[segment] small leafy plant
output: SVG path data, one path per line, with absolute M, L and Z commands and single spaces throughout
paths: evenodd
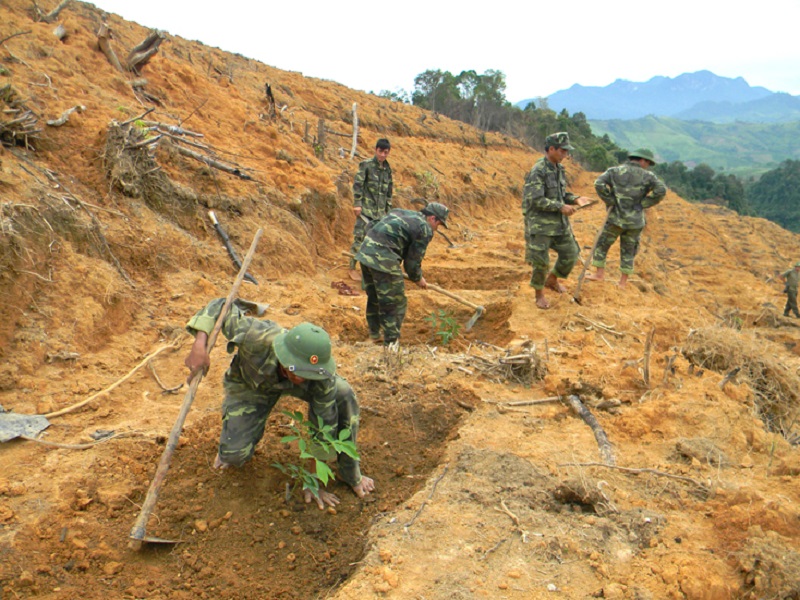
M 441 309 L 437 312 L 433 312 L 424 319 L 431 324 L 434 330 L 434 335 L 440 339 L 443 345 L 448 345 L 451 340 L 458 336 L 461 328 L 460 324 L 456 321 L 452 312 Z
M 293 482 L 293 490 L 302 484 L 302 489 L 310 491 L 319 499 L 320 484 L 324 486 L 331 480 L 335 480 L 335 475 L 325 461 L 331 458 L 338 453 L 343 453 L 355 459 L 359 458 L 355 443 L 351 439 L 351 429 L 343 429 L 335 436 L 333 427 L 324 424 L 321 417 L 317 417 L 317 424 L 310 422 L 298 411 L 283 411 L 284 414 L 292 419 L 291 429 L 293 433 L 282 438 L 281 443 L 298 442 L 300 464 L 291 463 L 287 464 L 273 463 L 274 467 L 290 477 Z M 306 469 L 303 461 L 315 460 L 313 472 Z

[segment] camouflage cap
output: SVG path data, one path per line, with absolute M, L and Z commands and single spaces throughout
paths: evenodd
M 571 151 L 575 149 L 570 143 L 568 132 L 557 132 L 547 136 L 545 140 L 545 149 L 551 147 L 567 149 Z
M 330 378 L 335 374 L 336 366 L 331 351 L 331 341 L 329 335 L 322 328 L 306 322 L 298 325 L 287 331 L 282 332 L 276 336 L 273 342 L 273 346 L 277 359 L 284 368 L 298 376 L 310 380 L 321 380 Z
M 647 160 L 653 165 L 657 164 L 655 160 L 653 152 L 650 149 L 641 148 L 636 150 L 629 153 L 627 158 L 633 159 L 638 158 Z
M 421 213 L 427 216 L 431 215 L 437 218 L 441 223 L 443 227 L 447 228 L 446 220 L 447 220 L 449 213 L 448 207 L 443 204 L 436 202 L 429 202 L 421 211 Z

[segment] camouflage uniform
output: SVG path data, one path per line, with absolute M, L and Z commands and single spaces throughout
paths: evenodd
M 790 310 L 794 314 L 796 318 L 800 318 L 800 311 L 798 311 L 797 299 L 798 289 L 798 283 L 800 283 L 800 273 L 794 269 L 791 269 L 782 274 L 782 278 L 784 278 L 786 283 L 785 284 L 784 291 L 787 295 L 787 301 L 784 310 L 784 316 L 789 316 Z
M 308 419 L 314 424 L 320 416 L 325 425 L 333 427 L 334 432 L 349 428 L 356 443 L 359 421 L 359 407 L 353 390 L 346 380 L 335 374 L 320 380 L 307 380 L 297 386 L 281 375 L 272 340 L 285 329 L 273 322 L 246 316 L 233 304 L 220 332 L 228 339 L 227 349 L 230 354 L 237 350 L 223 380 L 225 395 L 222 410 L 223 417 L 218 456 L 226 464 L 240 466 L 251 459 L 257 444 L 263 436 L 268 416 L 280 397 L 288 394 L 309 403 Z M 192 335 L 199 331 L 211 333 L 225 300 L 217 298 L 193 316 L 186 327 Z M 344 454 L 338 454 L 339 477 L 351 486 L 356 486 L 361 480 L 359 461 Z
M 566 180 L 564 167 L 543 157 L 534 166 L 526 176 L 523 194 L 522 208 L 525 221 L 526 261 L 533 266 L 533 270 L 530 285 L 537 290 L 543 290 L 549 267 L 549 249 L 553 248 L 557 252 L 558 258 L 552 272 L 557 278 L 567 278 L 572 270 L 579 255 L 579 247 L 574 237 L 568 217 L 559 211 L 564 204 L 575 205 L 578 196 L 566 190 Z
M 366 317 L 371 339 L 379 339 L 382 331 L 385 346 L 396 341 L 399 337 L 407 306 L 403 274 L 400 267 L 401 261 L 411 282 L 419 282 L 422 277 L 421 263 L 433 234 L 433 230 L 422 213 L 404 209 L 395 209 L 371 225 L 355 259 L 361 264 L 362 276 L 368 299 Z
M 645 224 L 644 210 L 658 204 L 665 197 L 667 189 L 665 185 L 657 176 L 641 166 L 638 162 L 631 160 L 622 165 L 610 168 L 595 180 L 595 189 L 598 195 L 610 210 L 605 226 L 601 233 L 593 256 L 592 265 L 601 268 L 605 267 L 608 250 L 618 237 L 620 241 L 620 272 L 629 275 L 634 272 L 634 259 L 638 249 L 640 236 Z
M 393 192 L 392 170 L 387 159 L 381 165 L 375 156 L 368 160 L 361 162 L 353 183 L 354 207 L 362 207 L 361 216 L 356 218 L 353 232 L 354 240 L 350 250 L 353 255 L 357 253 L 366 233 L 368 221 L 378 220 L 387 214 L 392 208 L 391 200 Z M 355 269 L 355 260 L 351 260 L 350 268 Z

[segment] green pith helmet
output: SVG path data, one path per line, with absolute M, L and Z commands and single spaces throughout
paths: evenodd
M 312 380 L 321 380 L 331 378 L 335 373 L 336 365 L 331 353 L 331 341 L 329 335 L 322 328 L 306 322 L 298 325 L 277 335 L 273 342 L 273 348 L 280 364 L 287 370 L 302 378 Z
M 547 136 L 545 140 L 545 150 L 549 147 L 560 148 L 566 149 L 570 151 L 574 150 L 574 148 L 570 143 L 568 132 L 557 132 Z
M 796 267 L 800 267 L 800 262 L 796 262 L 794 266 Z
M 655 160 L 653 152 L 650 149 L 640 148 L 628 154 L 628 158 L 631 159 L 639 158 L 647 160 L 653 165 L 657 164 Z
M 443 204 L 436 202 L 429 202 L 421 211 L 423 215 L 431 215 L 437 218 L 441 223 L 443 227 L 447 228 L 446 221 L 449 214 L 449 208 Z

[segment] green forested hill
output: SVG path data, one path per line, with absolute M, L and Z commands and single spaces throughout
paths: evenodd
M 717 170 L 723 170 L 744 178 L 776 168 L 783 160 L 800 158 L 800 121 L 780 124 L 746 123 L 741 122 L 721 124 L 698 121 L 684 121 L 667 117 L 650 116 L 634 120 L 609 120 L 589 121 L 594 134 L 601 136 L 607 134 L 617 145 L 627 148 L 647 147 L 653 149 L 660 161 L 681 161 L 688 165 L 705 163 Z

